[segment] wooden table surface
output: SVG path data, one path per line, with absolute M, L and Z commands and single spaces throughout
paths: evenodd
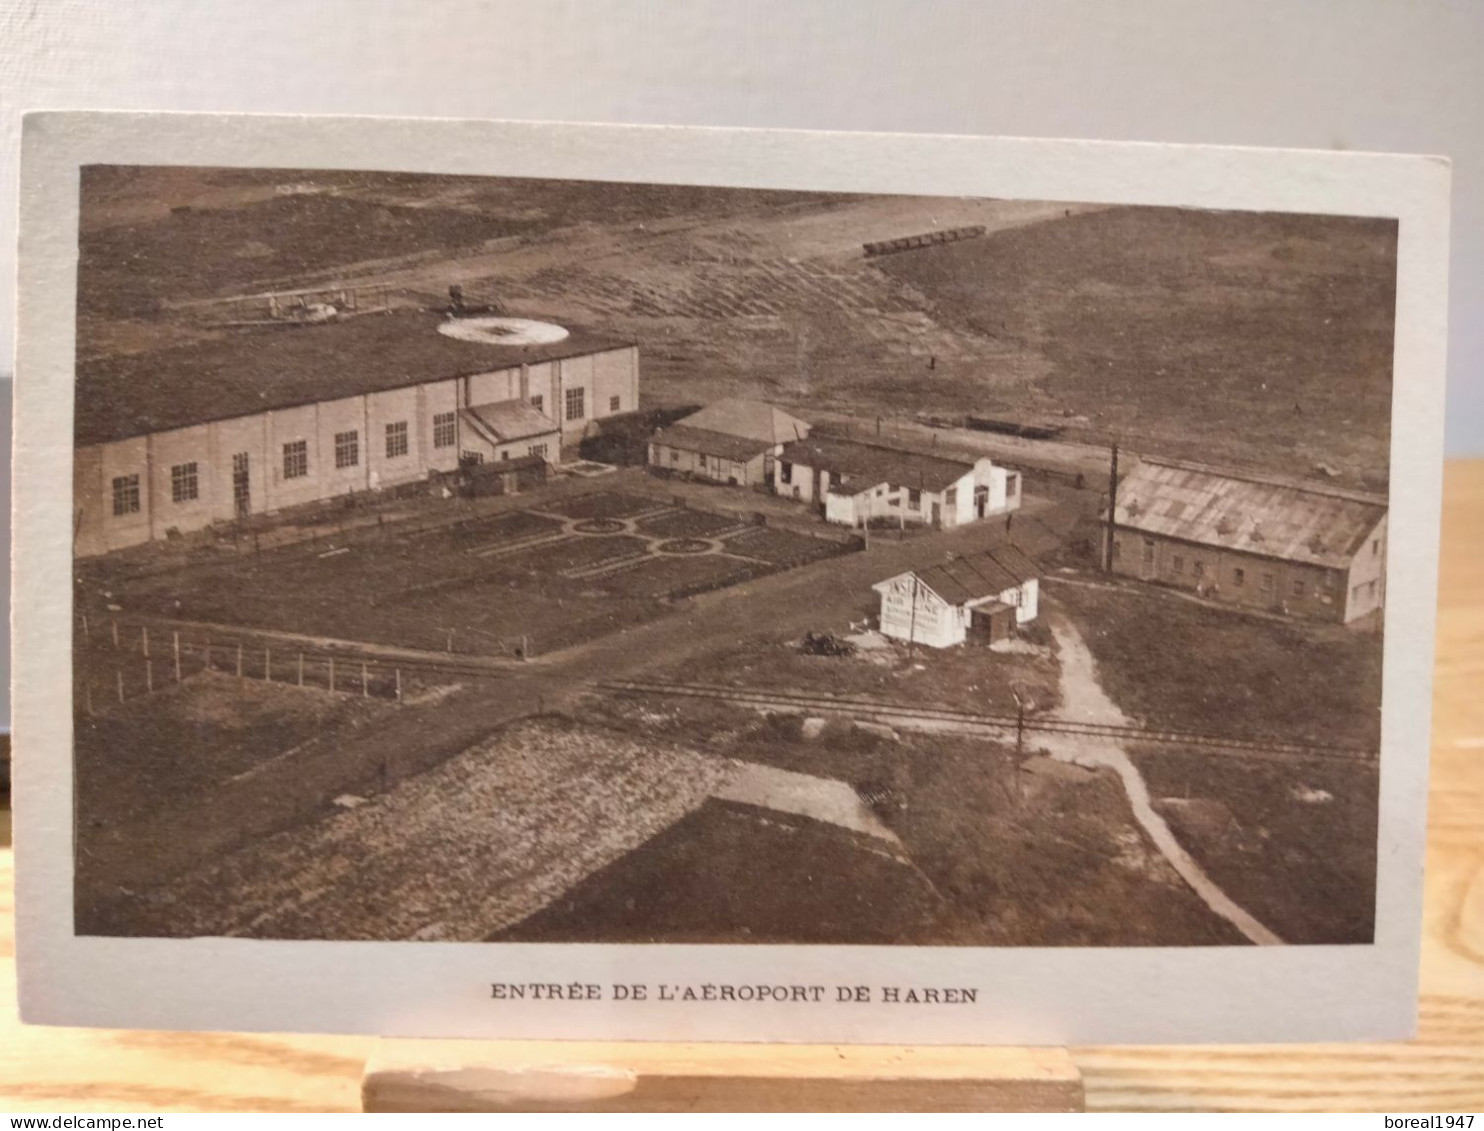
M 1411 1043 L 1358 1045 L 1209 1047 L 1102 1047 L 1071 1050 L 1085 1077 L 1089 1109 L 1478 1111 L 1484 1108 L 1484 693 L 1484 460 L 1449 464 L 1446 483 L 1419 1037 Z M 369 1038 L 102 1031 L 22 1027 L 14 1018 L 11 853 L 0 850 L 0 913 L 5 924 L 0 953 L 0 1108 L 7 1111 L 293 1111 L 358 1110 L 361 1069 L 372 1042 Z

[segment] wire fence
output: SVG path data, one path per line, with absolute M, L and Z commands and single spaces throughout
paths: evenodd
M 416 674 L 406 666 L 295 645 L 275 645 L 140 624 L 129 624 L 113 619 L 97 624 L 84 617 L 78 624 L 79 662 L 75 664 L 74 697 L 88 715 L 168 690 L 208 671 L 253 681 L 368 698 L 402 700 Z

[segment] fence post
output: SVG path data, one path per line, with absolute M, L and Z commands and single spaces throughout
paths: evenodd
M 86 613 L 81 614 L 81 619 L 85 640 L 90 642 L 90 630 L 88 617 Z
M 297 682 L 299 687 L 304 687 L 304 654 L 301 650 L 298 654 L 297 669 Z
M 237 654 L 236 673 L 239 680 L 243 678 L 244 671 L 243 666 L 243 645 L 239 642 L 237 646 Z
M 147 626 L 141 626 L 141 653 L 145 658 L 149 658 L 149 639 Z
M 395 671 L 395 696 L 397 701 L 401 701 L 403 696 L 401 671 L 399 667 Z
M 178 630 L 172 632 L 172 642 L 174 671 L 175 679 L 177 683 L 181 682 L 180 645 L 179 634 Z
M 265 655 L 264 674 L 264 682 L 271 682 L 271 648 L 265 646 L 264 655 Z
M 125 701 L 123 675 L 121 669 L 116 668 L 116 686 L 118 702 L 122 705 Z
M 369 696 L 368 667 L 366 661 L 363 660 L 361 667 L 361 677 L 363 699 Z
M 113 619 L 111 623 L 112 637 L 113 646 L 115 650 L 119 650 L 119 637 L 117 620 Z
M 152 694 L 154 690 L 152 660 L 146 658 L 146 683 L 147 693 Z

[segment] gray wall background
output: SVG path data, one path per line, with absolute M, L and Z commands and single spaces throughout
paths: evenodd
M 14 325 L 16 174 L 20 114 L 27 109 L 154 109 L 511 118 L 986 134 L 1421 152 L 1448 155 L 1455 162 L 1448 453 L 1484 456 L 1484 116 L 1484 2 L 1473 0 L 1153 0 L 1112 4 L 1097 0 L 525 0 L 254 0 L 250 3 L 185 0 L 0 0 L 0 374 L 10 369 Z

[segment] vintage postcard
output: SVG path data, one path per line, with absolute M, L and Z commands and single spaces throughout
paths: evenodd
M 468 122 L 47 113 L 25 122 L 16 460 L 16 713 L 21 994 L 28 1021 L 157 1028 L 352 1030 L 412 1035 L 970 1043 L 1370 1038 L 1408 1034 L 1415 1006 L 1442 420 L 1448 167 L 1437 158 L 981 139 Z

